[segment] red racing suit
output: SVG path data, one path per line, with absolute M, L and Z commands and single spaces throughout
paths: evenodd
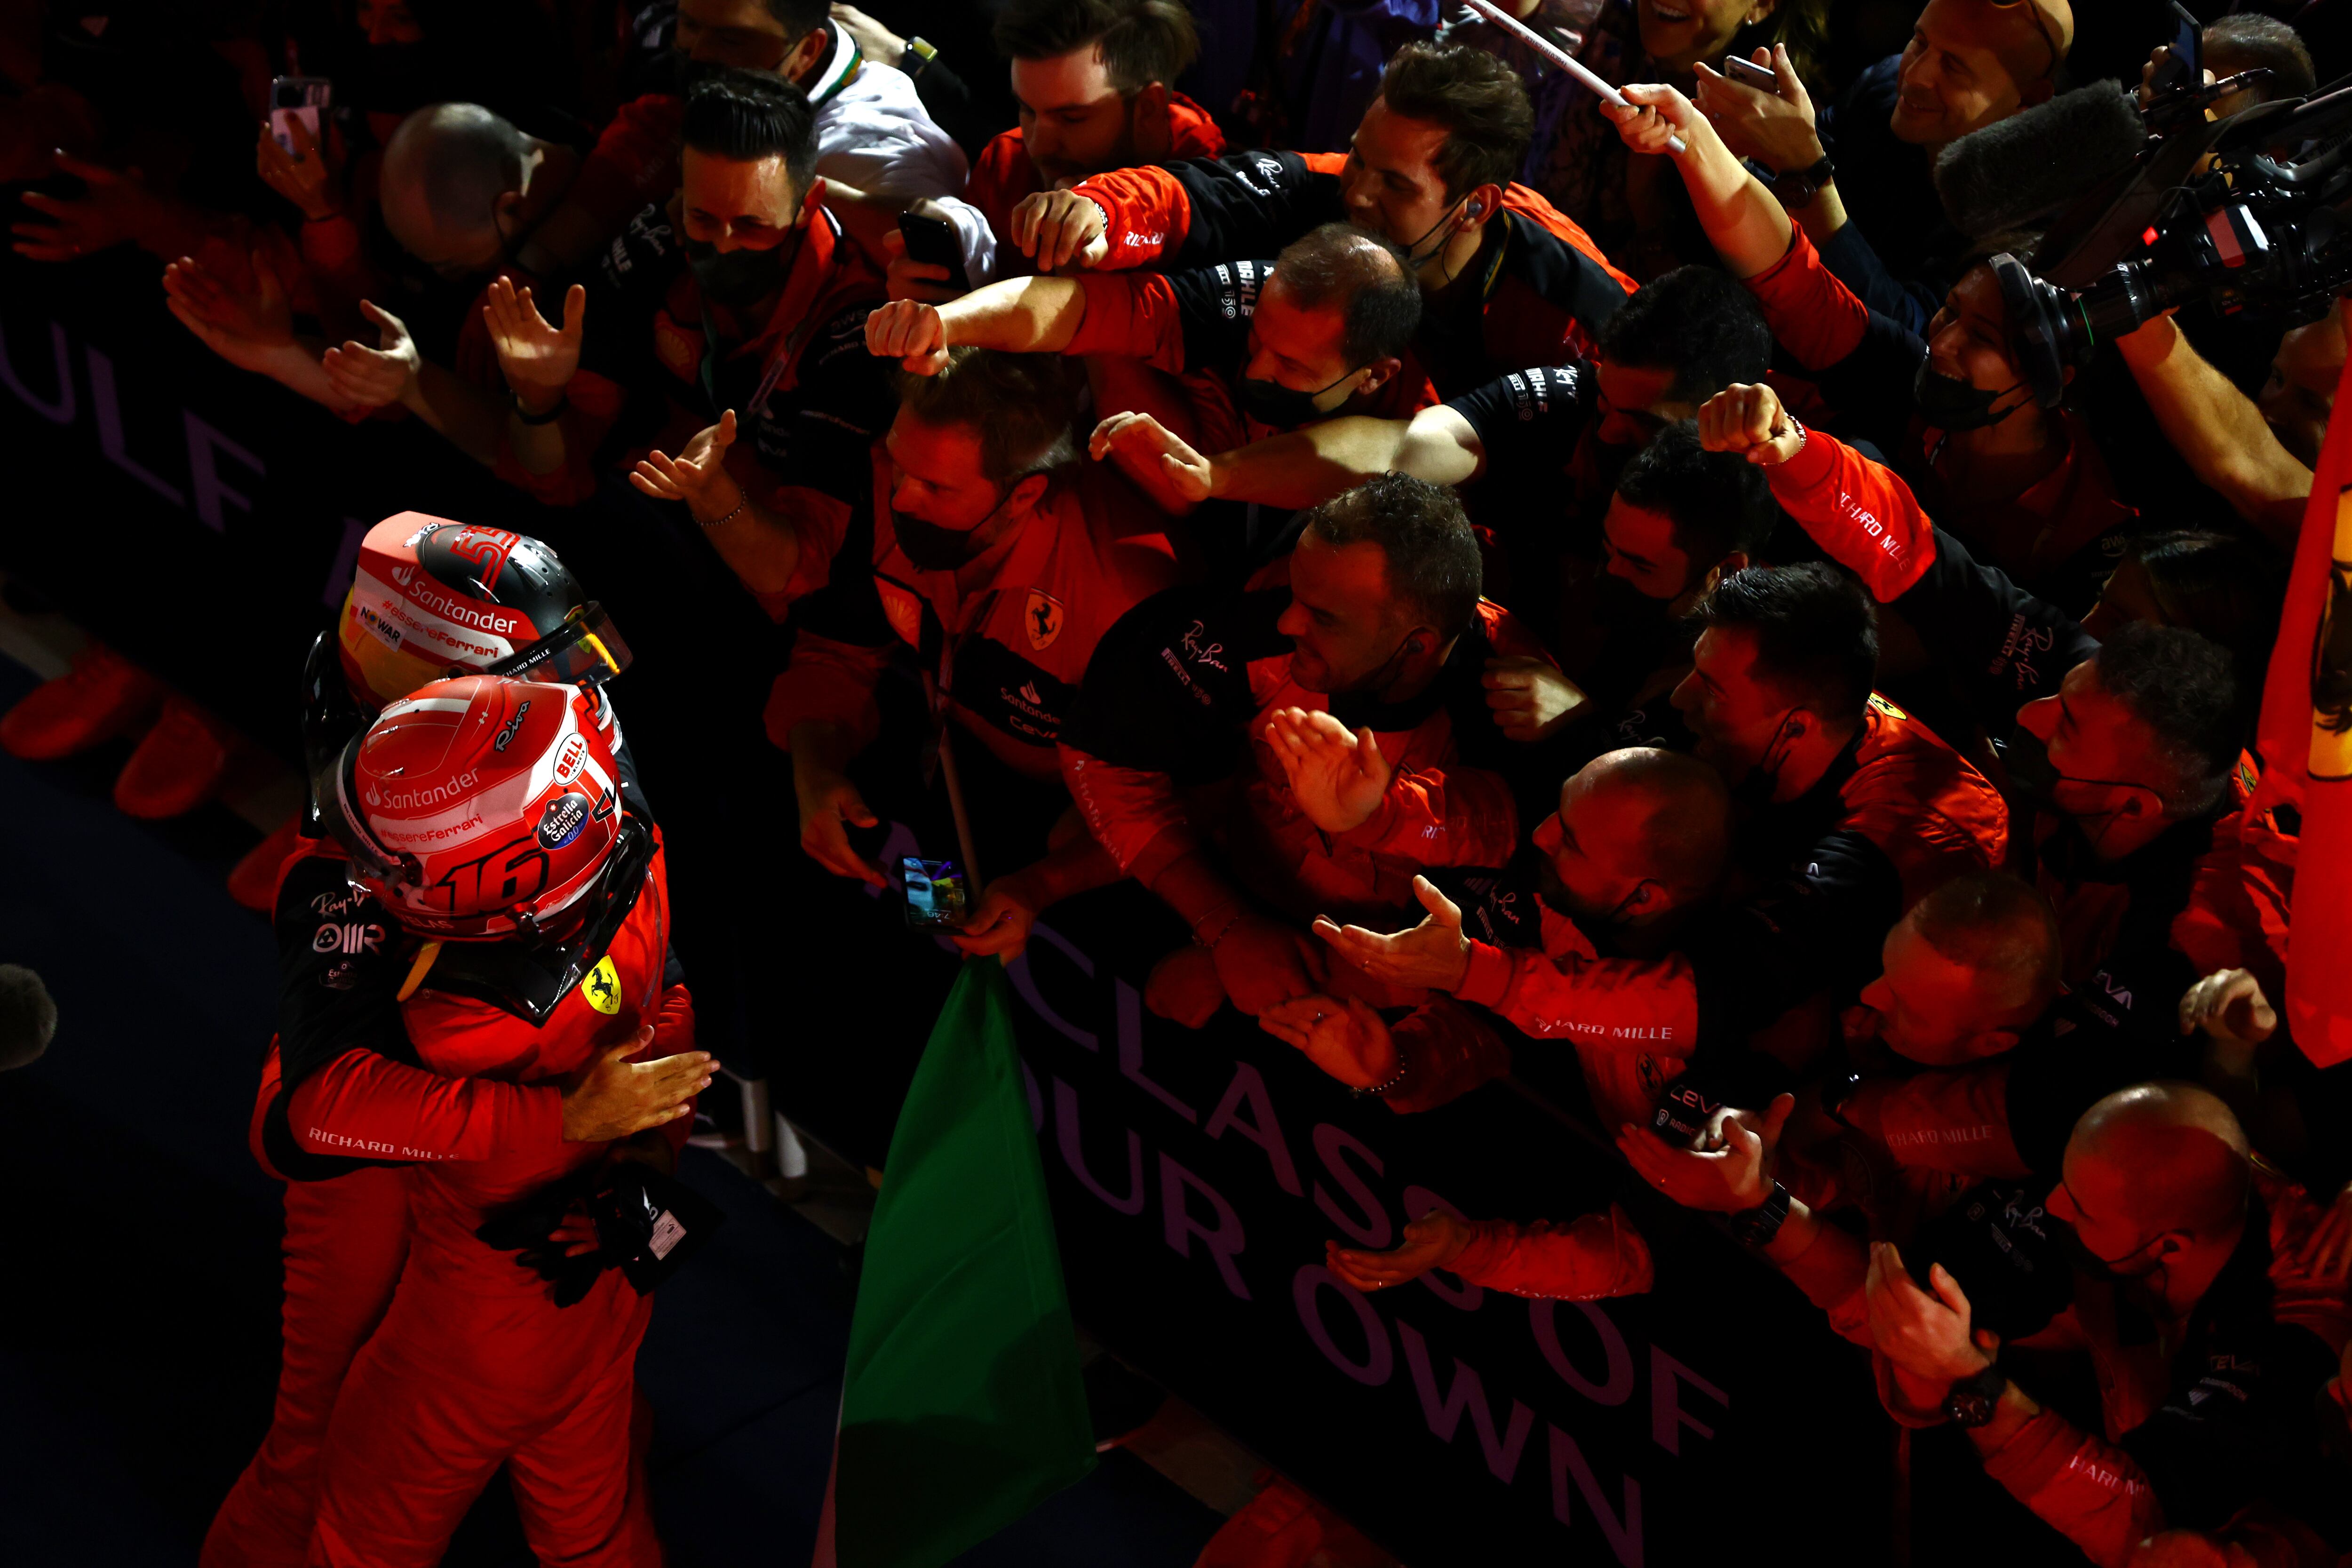
M 789 751 L 792 727 L 814 719 L 839 722 L 861 750 L 879 729 L 874 689 L 901 646 L 935 675 L 941 700 L 960 725 L 1024 777 L 1053 781 L 1060 772 L 1055 750 L 1097 642 L 1128 609 L 1179 580 L 1180 569 L 1162 519 L 1107 467 L 1085 463 L 1056 473 L 1031 517 L 980 557 L 951 572 L 924 572 L 908 559 L 892 532 L 890 461 L 878 444 L 872 458 L 874 535 L 869 579 L 856 582 L 847 564 L 838 570 L 839 587 L 811 605 L 790 663 L 772 686 L 764 721 L 773 744 Z M 878 620 L 898 642 L 864 645 L 826 635 L 817 627 Z M 878 616 L 844 609 L 843 597 L 866 602 L 879 597 Z
M 1027 153 L 1023 132 L 1017 125 L 992 138 L 974 161 L 963 192 L 963 199 L 977 209 L 1002 242 L 1011 235 L 1013 210 L 1021 201 L 1045 188 Z M 1210 114 L 1183 94 L 1169 91 L 1168 112 L 1171 143 L 1167 157 L 1177 160 L 1214 159 L 1223 152 L 1223 135 Z M 999 244 L 996 273 L 998 279 L 1029 275 L 1034 265 L 1009 244 Z
M 1426 301 L 1416 344 L 1423 365 L 1443 397 L 1457 395 L 1517 368 L 1591 357 L 1596 331 L 1637 285 L 1612 264 L 1581 228 L 1534 191 L 1510 184 L 1452 299 Z M 1110 172 L 1091 177 L 1072 188 L 1094 201 L 1105 216 L 1108 250 L 1101 269 L 1194 268 L 1236 258 L 1271 255 L 1324 223 L 1347 220 L 1339 180 L 1348 154 L 1254 152 Z
M 1105 637 L 1061 745 L 1062 773 L 1093 834 L 1124 873 L 1149 887 L 1168 867 L 1215 838 L 1243 885 L 1295 917 L 1324 912 L 1341 920 L 1412 907 L 1412 876 L 1430 865 L 1502 865 L 1516 849 L 1521 809 L 1513 786 L 1528 756 L 1504 738 L 1486 703 L 1481 677 L 1488 657 L 1541 653 L 1501 607 L 1484 601 L 1433 683 L 1417 698 L 1391 705 L 1307 690 L 1290 678 L 1291 643 L 1275 626 L 1290 598 L 1286 588 L 1223 595 L 1205 590 L 1173 589 L 1138 606 Z M 1293 802 L 1285 772 L 1260 733 L 1267 712 L 1287 705 L 1331 712 L 1352 729 L 1369 726 L 1395 773 L 1381 810 L 1349 833 L 1327 837 Z
M 615 1270 L 605 1273 L 573 1308 L 556 1309 L 548 1285 L 476 1237 L 475 1229 L 500 1209 L 596 1165 L 608 1145 L 562 1142 L 501 1147 L 479 1158 L 431 1160 L 408 1174 L 414 1226 L 408 1265 L 381 1324 L 353 1362 L 327 1430 L 311 1563 L 325 1565 L 436 1563 L 459 1519 L 501 1462 L 508 1466 L 529 1541 L 542 1561 L 644 1565 L 660 1561 L 642 1487 L 632 1479 L 633 1361 L 650 1308 Z M 623 853 L 610 909 L 593 921 L 573 959 L 586 973 L 550 996 L 547 960 L 502 968 L 521 951 L 437 952 L 397 1011 L 420 1067 L 443 1079 L 474 1078 L 521 1089 L 569 1075 L 656 1016 L 666 1000 L 667 895 L 659 842 L 648 832 L 646 847 Z

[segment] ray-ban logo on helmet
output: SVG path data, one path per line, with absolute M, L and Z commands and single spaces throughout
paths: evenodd
M 511 718 L 501 729 L 493 742 L 494 752 L 503 753 L 509 747 L 520 727 L 531 706 L 530 700 L 525 699 Z

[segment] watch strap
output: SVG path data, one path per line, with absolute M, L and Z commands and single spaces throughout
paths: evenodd
M 938 51 L 936 47 L 919 37 L 910 37 L 907 41 L 899 63 L 899 68 L 903 73 L 910 77 L 916 76 L 937 57 Z
M 1784 1185 L 1775 1180 L 1765 1203 L 1730 1215 L 1729 1226 L 1732 1235 L 1744 1245 L 1759 1247 L 1769 1245 L 1788 1217 L 1790 1206 L 1790 1194 Z
M 1965 1429 L 1980 1428 L 1991 1422 L 2010 1379 L 1997 1364 L 1990 1364 L 1978 1373 L 1953 1384 L 1943 1404 L 1943 1414 L 1955 1425 Z

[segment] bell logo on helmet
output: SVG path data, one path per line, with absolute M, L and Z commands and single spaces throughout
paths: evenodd
M 546 805 L 535 834 L 541 847 L 551 850 L 562 847 L 577 837 L 590 818 L 590 804 L 586 796 L 576 792 L 568 792 Z
M 589 747 L 584 736 L 575 733 L 567 737 L 557 757 L 553 771 L 553 780 L 558 784 L 568 784 L 580 774 L 586 762 Z

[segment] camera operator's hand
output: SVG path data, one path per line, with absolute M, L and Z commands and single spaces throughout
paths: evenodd
M 1973 1375 L 1992 1363 L 1999 1341 L 1989 1331 L 1971 1331 L 1970 1305 L 1958 1283 L 1939 1263 L 1931 1265 L 1928 1279 L 1932 1296 L 1912 1279 L 1894 1243 L 1874 1242 L 1865 1280 L 1865 1309 L 1874 1344 L 1893 1362 L 1925 1383 L 1948 1384 Z
M 12 226 L 16 252 L 33 260 L 58 262 L 78 258 L 136 238 L 157 216 L 161 203 L 145 187 L 142 172 L 136 167 L 118 171 L 78 159 L 59 149 L 51 153 L 56 171 L 82 179 L 87 189 L 79 198 L 64 198 L 28 189 L 18 199 L 49 221 L 20 221 Z
M 1368 1089 L 1389 1083 L 1398 1073 L 1401 1058 L 1389 1027 L 1363 1000 L 1352 997 L 1344 1002 L 1318 994 L 1296 997 L 1264 1011 L 1257 1019 L 1264 1030 L 1303 1052 L 1321 1071 L 1348 1087 Z
M 2269 1038 L 2277 1026 L 2278 1017 L 2256 977 L 2243 969 L 2227 969 L 2206 976 L 2191 985 L 2179 1005 L 2179 1033 L 2186 1035 L 2200 1029 L 2222 1045 L 2250 1051 Z
M 1216 939 L 1210 953 L 1218 978 L 1229 1001 L 1239 1011 L 1258 1017 L 1283 1002 L 1318 991 L 1326 974 L 1323 950 L 1303 931 L 1255 912 L 1245 912 L 1231 922 Z
M 502 372 L 523 413 L 542 416 L 560 403 L 580 361 L 586 295 L 583 285 L 573 284 L 565 294 L 560 328 L 547 321 L 537 308 L 529 285 L 519 288 L 504 275 L 493 279 L 486 290 L 483 318 Z
M 1487 660 L 1482 679 L 1487 703 L 1507 740 L 1530 743 L 1547 740 L 1581 713 L 1588 702 L 1587 695 L 1547 659 L 1528 656 L 1495 658 Z
M 1679 90 L 1665 85 L 1633 84 L 1620 89 L 1630 107 L 1621 108 L 1604 101 L 1599 105 L 1601 114 L 1615 124 L 1625 145 L 1635 153 L 1671 155 L 1670 142 L 1679 135 L 1689 149 L 1696 135 L 1716 140 L 1709 122 Z
M 1697 426 L 1704 450 L 1742 454 L 1754 466 L 1774 468 L 1794 457 L 1805 441 L 1801 428 L 1786 413 L 1776 393 L 1769 385 L 1735 384 L 1709 398 L 1700 410 Z
M 690 1099 L 709 1086 L 719 1065 L 707 1051 L 688 1050 L 646 1061 L 629 1059 L 656 1044 L 657 1027 L 648 1024 L 630 1037 L 603 1050 L 590 1064 L 565 1078 L 562 1089 L 562 1135 L 566 1142 L 612 1142 L 674 1121 L 691 1113 Z
M 278 142 L 272 127 L 265 119 L 257 145 L 257 169 L 261 180 L 301 211 L 306 220 L 317 223 L 339 216 L 342 210 L 341 168 L 343 162 L 341 137 L 329 121 L 325 147 L 310 132 L 306 122 L 298 116 L 290 119 L 289 135 L 294 145 L 290 153 Z
M 1342 963 L 1384 983 L 1451 992 L 1461 984 L 1468 966 L 1469 944 L 1462 931 L 1461 910 L 1426 876 L 1416 875 L 1412 885 L 1427 915 L 1420 924 L 1395 934 L 1378 933 L 1356 925 L 1342 927 L 1326 917 L 1318 916 L 1312 926 L 1315 934 L 1329 944 Z
M 887 300 L 915 300 L 939 305 L 968 292 L 964 279 L 941 264 L 919 262 L 908 256 L 904 235 L 894 226 L 881 235 L 887 259 L 886 272 Z M 914 215 L 947 221 L 945 213 L 928 197 L 914 202 L 907 210 Z
M 1039 911 L 1016 874 L 988 883 L 979 903 L 950 941 L 968 958 L 995 956 L 1006 963 L 1022 956 Z
M 1326 711 L 1287 707 L 1272 711 L 1261 735 L 1283 768 L 1299 810 L 1326 834 L 1343 834 L 1363 824 L 1377 812 L 1394 773 L 1368 727 L 1350 733 L 1347 726 Z
M 684 501 L 697 522 L 707 527 L 720 521 L 748 499 L 726 469 L 723 458 L 738 435 L 735 411 L 729 408 L 717 425 L 699 431 L 675 458 L 657 450 L 649 451 L 630 474 L 632 481 L 640 491 L 656 499 Z
M 1436 1209 L 1405 1226 L 1403 1244 L 1385 1252 L 1341 1247 L 1337 1242 L 1327 1242 L 1327 1266 L 1331 1273 L 1349 1286 L 1365 1293 L 1409 1282 L 1433 1268 L 1447 1268 L 1469 1245 L 1474 1236 L 1467 1223 L 1441 1209 Z
M 182 258 L 167 265 L 163 275 L 168 308 L 190 331 L 223 359 L 247 370 L 260 369 L 259 360 L 270 352 L 286 350 L 295 342 L 291 312 L 283 287 L 265 253 L 256 249 L 251 255 L 253 290 L 245 294 L 191 258 Z
M 321 363 L 337 395 L 354 409 L 373 409 L 404 400 L 413 389 L 422 365 L 422 357 L 403 321 L 370 300 L 362 300 L 361 310 L 378 327 L 380 346 L 373 349 L 352 340 L 325 351 Z
M 1710 122 L 1735 157 L 1751 159 L 1778 174 L 1810 168 L 1825 154 L 1816 131 L 1816 110 L 1782 44 L 1757 49 L 1750 56 L 1753 64 L 1771 69 L 1777 80 L 1776 91 L 1765 91 L 1732 79 L 1703 61 L 1697 64 L 1695 106 Z
M 1089 440 L 1089 454 L 1096 461 L 1109 458 L 1138 486 L 1165 506 L 1170 501 L 1188 508 L 1210 498 L 1212 472 L 1210 461 L 1147 413 L 1123 411 L 1100 421 Z
M 2149 108 L 2155 98 L 2153 77 L 2165 62 L 2173 58 L 2173 51 L 2169 44 L 2158 45 L 2143 66 L 2137 99 L 2137 106 L 2143 112 Z M 2207 69 L 2201 72 L 2200 87 L 2212 85 L 2217 79 L 2213 71 Z
M 831 872 L 880 888 L 888 884 L 879 870 L 864 860 L 848 844 L 847 826 L 864 828 L 878 826 L 878 819 L 867 806 L 855 783 L 841 772 L 806 760 L 794 752 L 794 783 L 800 817 L 800 841 L 803 850 Z
M 873 356 L 898 359 L 901 369 L 913 375 L 934 376 L 948 364 L 950 344 L 946 325 L 936 306 L 912 299 L 894 300 L 868 314 L 866 328 L 866 347 Z
M 1695 1149 L 1673 1149 L 1646 1130 L 1627 1123 L 1618 1132 L 1617 1146 L 1638 1174 L 1678 1205 L 1706 1212 L 1735 1214 L 1759 1206 L 1770 1196 L 1774 1154 L 1794 1105 L 1794 1097 L 1784 1093 L 1774 1100 L 1759 1121 L 1751 1121 L 1747 1112 L 1720 1112 Z
M 1092 199 L 1065 189 L 1035 193 L 1023 199 L 1012 212 L 1010 238 L 1022 254 L 1032 258 L 1039 273 L 1053 273 L 1073 266 L 1081 269 L 1096 268 L 1108 254 L 1105 212 Z

